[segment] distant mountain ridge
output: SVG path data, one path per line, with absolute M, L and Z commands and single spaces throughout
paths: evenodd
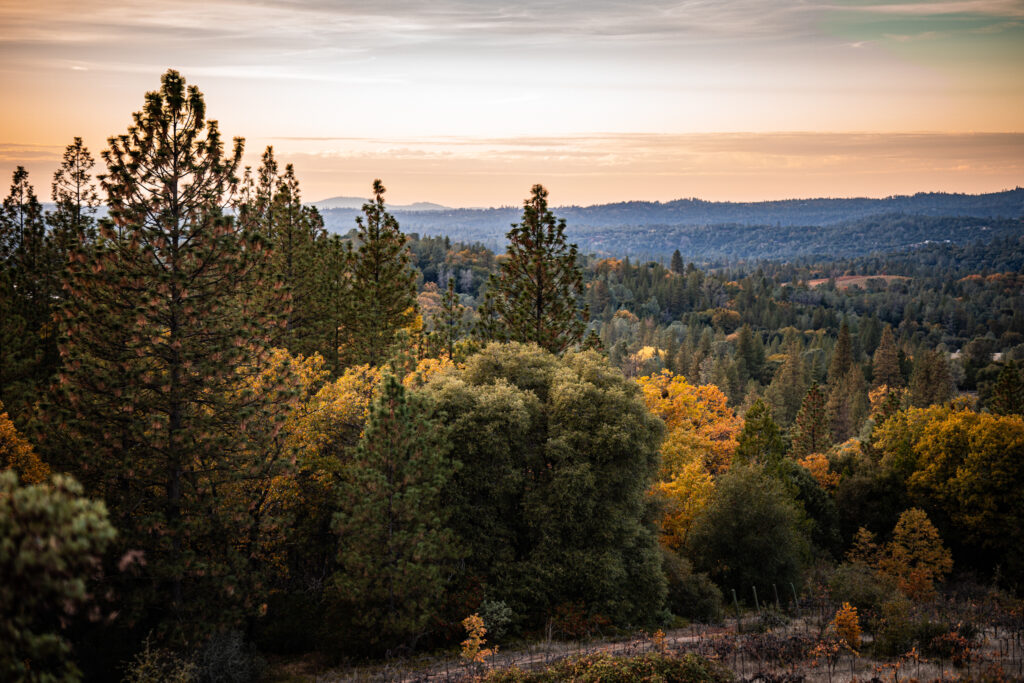
M 668 202 L 623 202 L 582 207 L 568 206 L 554 208 L 555 215 L 567 220 L 567 235 L 583 252 L 661 258 L 678 248 L 685 258 L 699 262 L 717 259 L 784 259 L 807 255 L 843 257 L 909 248 L 934 240 L 960 244 L 1018 234 L 1024 214 L 1024 187 L 980 195 L 929 193 L 882 198 L 800 199 L 761 202 L 714 202 L 685 198 Z M 522 216 L 520 207 L 411 211 L 391 207 L 404 232 L 425 235 L 444 235 L 463 242 L 480 242 L 497 249 L 503 248 L 508 227 Z M 354 227 L 355 209 L 324 209 L 323 213 L 328 230 L 344 234 Z
M 337 196 L 311 203 L 319 210 L 346 209 L 362 210 L 360 209 L 368 200 L 367 198 L 350 196 Z M 396 205 L 390 208 L 393 210 L 412 211 L 439 211 L 450 210 L 451 207 L 429 202 L 417 202 L 409 205 Z

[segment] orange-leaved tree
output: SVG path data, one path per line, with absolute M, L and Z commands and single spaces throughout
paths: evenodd
M 662 478 L 667 478 L 694 459 L 699 459 L 712 474 L 722 473 L 728 469 L 738 443 L 738 436 L 743 426 L 743 420 L 727 405 L 728 399 L 722 391 L 713 385 L 696 386 L 687 382 L 683 376 L 664 370 L 656 375 L 641 377 L 639 381 L 647 408 L 665 422 L 668 433 L 662 448 Z
M 711 500 L 714 490 L 713 476 L 728 470 L 735 452 L 743 422 L 727 405 L 727 397 L 714 385 L 695 386 L 687 382 L 683 376 L 664 370 L 656 375 L 642 377 L 638 380 L 648 409 L 666 423 L 668 432 L 661 448 L 662 461 L 657 482 L 652 486 L 652 493 L 663 499 L 662 540 L 669 548 L 679 549 L 683 546 L 695 518 Z
M 12 470 L 16 472 L 24 485 L 45 483 L 50 474 L 50 467 L 38 457 L 31 445 L 16 429 L 5 410 L 2 402 L 0 402 L 0 470 Z
M 923 510 L 913 508 L 903 512 L 894 530 L 892 539 L 886 548 L 879 562 L 881 572 L 895 580 L 899 588 L 913 600 L 922 600 L 934 595 L 934 584 L 948 574 L 953 565 L 951 553 L 943 544 L 938 532 Z

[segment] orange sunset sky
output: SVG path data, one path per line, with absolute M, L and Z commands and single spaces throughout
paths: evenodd
M 281 162 L 294 162 L 307 200 L 368 193 L 373 177 L 383 178 L 393 203 L 432 201 L 452 206 L 515 205 L 536 181 L 546 184 L 556 205 L 695 197 L 736 201 L 813 196 L 881 196 L 925 191 L 988 192 L 1024 185 L 1024 0 L 743 0 L 494 2 L 490 0 L 343 2 L 296 0 L 290 2 L 53 0 L 36 3 L 0 0 L 0 171 L 7 179 L 16 165 L 25 165 L 43 199 L 64 146 L 80 135 L 97 158 L 109 136 L 122 133 L 166 68 L 176 68 L 205 94 L 208 113 L 228 136 L 246 137 L 249 164 L 270 144 Z

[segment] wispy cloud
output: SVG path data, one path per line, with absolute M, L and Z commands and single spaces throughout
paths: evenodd
M 965 15 L 982 15 L 994 17 L 1024 17 L 1024 3 L 1019 0 L 967 0 L 927 1 L 920 2 L 896 3 L 876 3 L 845 5 L 832 5 L 833 9 L 889 15 L 918 16 L 937 16 L 958 14 Z

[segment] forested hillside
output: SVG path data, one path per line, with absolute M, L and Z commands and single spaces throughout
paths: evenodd
M 524 188 L 524 205 L 501 213 L 510 225 L 499 250 L 458 236 L 421 234 L 388 207 L 385 183 L 367 179 L 367 199 L 351 223 L 334 231 L 303 197 L 296 170 L 267 148 L 255 168 L 241 167 L 244 139 L 226 143 L 199 90 L 169 70 L 125 134 L 110 138 L 102 173 L 80 138 L 70 144 L 52 182 L 53 210 L 44 211 L 27 171 L 18 167 L 0 213 L 0 674 L 3 680 L 259 680 L 269 657 L 314 658 L 319 668 L 461 649 L 465 679 L 482 676 L 495 647 L 648 632 L 657 655 L 621 666 L 662 667 L 678 680 L 729 680 L 727 640 L 692 639 L 701 656 L 669 657 L 664 630 L 700 622 L 737 635 L 745 619 L 767 633 L 743 645 L 757 660 L 795 667 L 869 656 L 891 667 L 922 655 L 957 666 L 1018 664 L 1024 589 L 1024 373 L 1024 249 L 1017 191 L 980 198 L 938 196 L 810 203 L 827 228 L 693 228 L 691 245 L 633 233 L 609 255 L 587 247 L 573 210 L 553 209 L 546 187 Z M 967 205 L 1010 213 L 1005 218 L 933 218 Z M 761 222 L 798 215 L 798 202 L 765 206 Z M 879 204 L 922 215 L 857 215 Z M 775 630 L 792 621 L 803 630 L 784 639 Z M 528 680 L 513 670 L 491 680 Z
M 753 203 L 704 202 L 696 199 L 662 203 L 638 202 L 558 209 L 571 227 L 570 234 L 584 253 L 666 259 L 676 248 L 689 260 L 701 263 L 725 260 L 790 259 L 803 256 L 846 257 L 911 248 L 930 242 L 949 242 L 957 244 L 1021 234 L 1024 211 L 1024 188 L 986 195 L 923 194 L 883 199 L 822 199 Z M 396 212 L 396 217 L 410 231 L 498 247 L 509 223 L 516 219 L 515 208 Z M 350 229 L 354 212 L 331 208 L 323 213 L 328 230 L 343 233 Z

